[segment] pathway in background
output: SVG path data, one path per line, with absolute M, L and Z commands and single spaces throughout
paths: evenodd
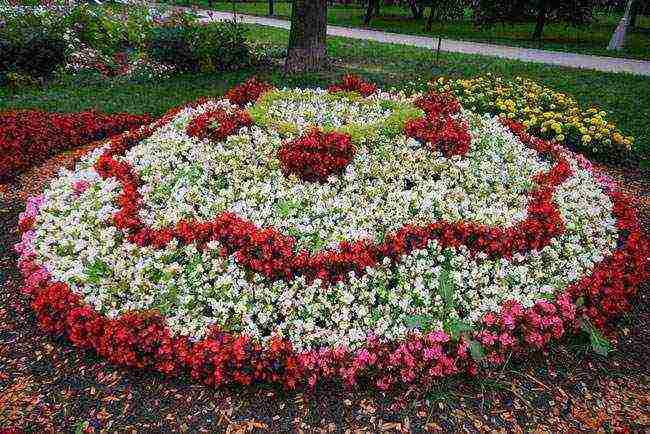
M 441 51 L 481 55 L 560 66 L 595 70 L 604 72 L 627 73 L 639 75 L 650 76 L 650 61 L 617 58 L 535 49 L 504 46 L 492 44 L 442 39 L 441 44 Z M 327 35 L 387 43 L 400 44 L 435 49 L 439 39 L 422 36 L 407 35 L 371 30 L 328 25 Z M 274 18 L 254 16 L 236 13 L 236 19 L 240 22 L 289 29 L 290 25 L 288 21 Z M 234 16 L 232 12 L 227 12 L 199 10 L 203 22 L 232 20 Z

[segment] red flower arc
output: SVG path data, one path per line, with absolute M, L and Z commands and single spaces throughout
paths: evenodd
M 114 216 L 115 226 L 128 232 L 130 241 L 142 246 L 161 248 L 174 239 L 183 244 L 197 243 L 200 247 L 213 239 L 222 243 L 229 254 L 236 254 L 239 263 L 271 279 L 291 280 L 302 275 L 309 281 L 319 279 L 325 283 L 333 283 L 346 279 L 351 271 L 361 276 L 368 267 L 373 267 L 385 258 L 396 259 L 426 245 L 429 240 L 435 239 L 445 247 L 464 245 L 472 252 L 484 252 L 491 258 L 508 257 L 515 253 L 524 253 L 534 249 L 541 249 L 564 230 L 564 223 L 552 199 L 554 189 L 571 175 L 570 167 L 561 155 L 547 142 L 535 139 L 516 129 L 512 129 L 525 144 L 554 160 L 555 164 L 549 172 L 538 174 L 535 179 L 539 186 L 529 196 L 527 218 L 508 228 L 494 227 L 470 221 L 453 222 L 439 221 L 425 226 L 405 225 L 398 231 L 387 235 L 384 241 L 378 244 L 363 240 L 341 243 L 338 249 L 328 249 L 313 253 L 305 251 L 293 251 L 297 241 L 273 228 L 260 228 L 233 213 L 226 212 L 209 221 L 180 221 L 175 226 L 157 229 L 146 226 L 138 216 L 142 201 L 138 189 L 140 182 L 129 163 L 112 158 L 153 133 L 154 127 L 148 126 L 136 132 L 130 132 L 110 141 L 110 145 L 94 166 L 103 178 L 113 177 L 122 184 L 122 192 L 118 198 L 119 210 Z M 162 125 L 168 117 L 162 119 L 156 125 Z

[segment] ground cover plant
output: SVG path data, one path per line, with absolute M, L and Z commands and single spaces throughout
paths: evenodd
M 112 139 L 52 182 L 43 195 L 30 200 L 21 220 L 20 265 L 41 326 L 120 365 L 152 368 L 168 374 L 183 372 L 208 385 L 273 381 L 289 388 L 310 387 L 329 379 L 351 386 L 360 381 L 382 390 L 414 384 L 429 386 L 435 379 L 464 372 L 469 374 L 503 364 L 510 353 L 521 355 L 579 329 L 589 333 L 596 351 L 606 351 L 601 333 L 624 311 L 648 272 L 648 247 L 632 209 L 613 183 L 580 155 L 529 135 L 516 121 L 471 113 L 449 95 L 430 93 L 410 96 L 382 91 L 357 79 L 350 78 L 327 90 L 274 89 L 253 79 L 227 93 L 225 99 L 203 101 L 172 111 L 155 123 Z
M 364 23 L 365 8 L 352 4 L 332 4 L 328 9 L 328 24 L 355 27 L 364 27 L 398 33 L 437 36 L 448 38 L 545 49 L 611 56 L 619 56 L 642 59 L 650 59 L 650 36 L 642 31 L 631 32 L 623 52 L 605 50 L 623 12 L 611 13 L 607 9 L 598 11 L 594 16 L 594 22 L 588 27 L 569 27 L 561 23 L 547 23 L 542 41 L 532 40 L 531 36 L 535 23 L 512 23 L 480 28 L 473 23 L 471 10 L 466 10 L 460 20 L 444 18 L 433 22 L 430 30 L 426 29 L 428 16 L 413 20 L 409 7 L 384 5 L 366 27 Z M 258 1 L 256 2 L 235 2 L 234 9 L 240 13 L 264 16 L 268 14 L 268 1 Z M 233 10 L 232 2 L 197 0 L 190 3 L 199 7 L 228 12 Z M 276 17 L 288 19 L 291 13 L 291 2 L 275 2 L 274 12 Z M 650 22 L 647 16 L 640 16 L 639 28 L 647 28 Z M 179 0 L 171 3 L 185 6 L 187 2 Z M 448 3 L 442 2 L 441 8 L 449 8 Z

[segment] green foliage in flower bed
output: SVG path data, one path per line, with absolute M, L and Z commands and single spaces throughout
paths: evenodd
M 358 143 L 371 136 L 375 136 L 379 133 L 390 137 L 394 137 L 402 133 L 404 126 L 408 120 L 421 117 L 423 112 L 409 104 L 405 104 L 401 101 L 386 99 L 379 102 L 380 108 L 389 114 L 379 122 L 373 123 L 362 123 L 352 122 L 345 125 L 337 125 L 328 120 L 322 119 L 310 119 L 314 121 L 319 121 L 324 131 L 334 131 L 349 134 L 353 142 Z M 249 112 L 257 124 L 267 127 L 272 127 L 284 134 L 294 134 L 299 127 L 294 123 L 275 116 L 274 105 L 279 102 L 285 102 L 290 101 L 295 104 L 300 104 L 309 98 L 309 94 L 286 90 L 275 90 L 264 95 L 250 108 Z M 332 109 L 323 111 L 330 113 L 344 101 L 349 107 L 358 110 L 370 104 L 354 92 L 342 92 L 335 94 L 327 94 L 322 99 L 326 105 L 331 105 Z M 353 117 L 351 112 L 347 112 L 348 116 Z

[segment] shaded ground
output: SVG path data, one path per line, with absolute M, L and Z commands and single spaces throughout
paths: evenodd
M 0 428 L 16 427 L 31 432 L 115 432 L 222 432 L 274 431 L 351 432 L 355 430 L 405 432 L 433 431 L 438 432 L 520 432 L 534 430 L 544 432 L 643 432 L 650 429 L 650 326 L 650 292 L 647 284 L 641 291 L 633 312 L 621 321 L 621 336 L 615 353 L 606 358 L 591 354 L 584 340 L 573 339 L 521 364 L 513 363 L 487 378 L 464 379 L 444 384 L 422 396 L 408 390 L 387 396 L 362 390 L 347 392 L 334 385 L 323 386 L 313 394 L 291 393 L 265 387 L 214 390 L 183 379 L 169 379 L 154 373 L 112 367 L 89 352 L 80 351 L 63 341 L 53 340 L 38 329 L 30 307 L 18 290 L 20 283 L 11 246 L 17 241 L 16 223 L 25 195 L 37 193 L 45 180 L 75 157 L 72 153 L 51 160 L 24 175 L 12 185 L 0 186 L 0 283 L 3 288 L 0 305 Z M 650 219 L 650 181 L 632 169 L 607 168 L 637 198 L 646 233 Z

